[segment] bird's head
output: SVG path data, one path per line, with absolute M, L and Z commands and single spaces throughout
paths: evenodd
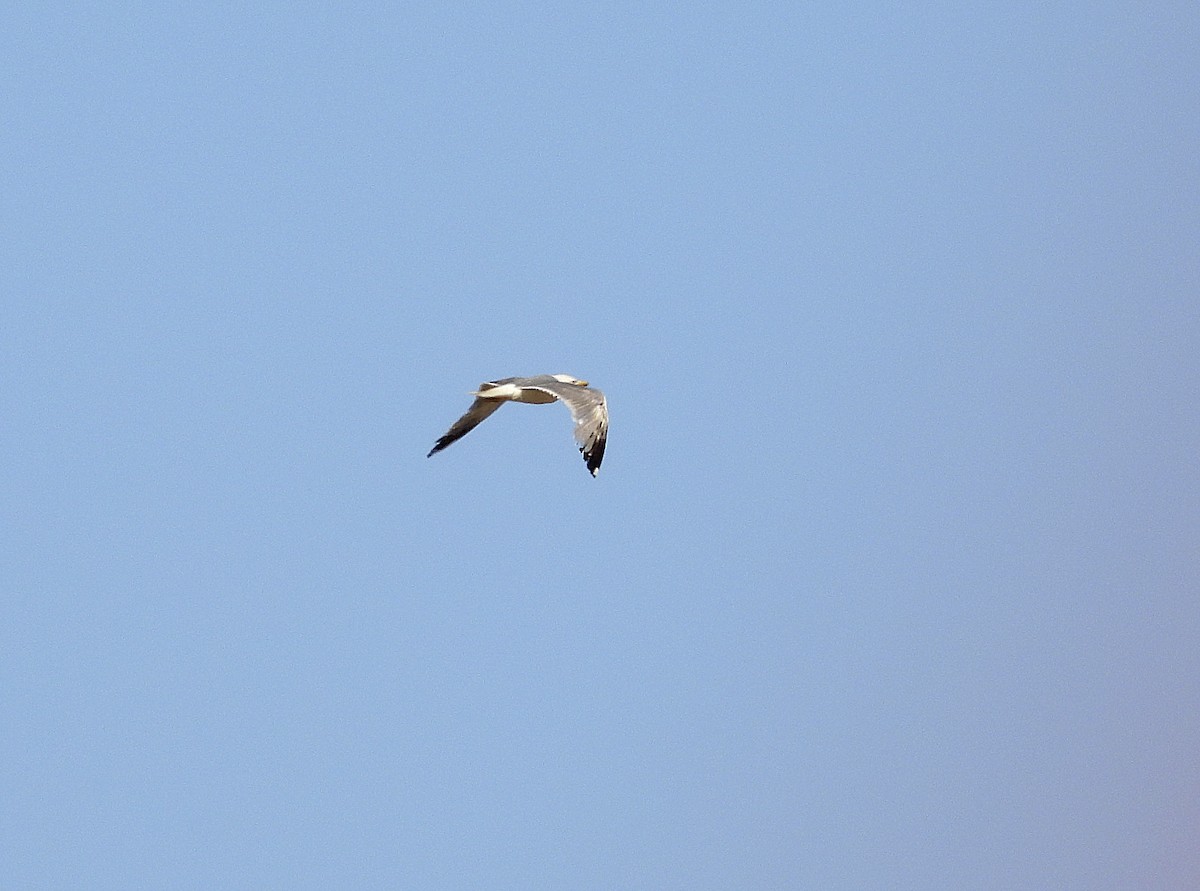
M 585 380 L 581 380 L 569 375 L 563 374 L 554 374 L 553 376 L 558 382 L 584 387 L 588 386 L 588 382 Z

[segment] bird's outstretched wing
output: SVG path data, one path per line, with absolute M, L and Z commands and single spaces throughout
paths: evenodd
M 602 462 L 605 450 L 609 418 L 606 399 L 602 391 L 584 386 L 560 382 L 539 377 L 535 383 L 521 385 L 527 388 L 543 390 L 558 397 L 569 409 L 575 424 L 574 435 L 589 471 L 595 477 Z
M 444 435 L 439 438 L 426 457 L 428 457 L 444 449 L 464 436 L 492 414 L 503 404 L 504 400 L 476 398 L 467 412 L 454 423 Z

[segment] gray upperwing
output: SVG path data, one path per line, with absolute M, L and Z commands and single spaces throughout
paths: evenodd
M 574 435 L 589 471 L 596 476 L 605 452 L 608 424 L 608 413 L 606 399 L 602 391 L 590 388 L 539 377 L 534 384 L 521 383 L 526 387 L 543 390 L 558 397 L 569 409 L 575 424 Z
M 426 456 L 429 457 L 452 444 L 472 430 L 493 413 L 503 404 L 503 400 L 493 399 L 476 398 L 466 413 L 456 421 L 444 435 L 438 439 L 434 446 Z

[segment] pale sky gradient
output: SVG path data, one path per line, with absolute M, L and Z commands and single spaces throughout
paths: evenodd
M 3 317 L 0 326 L 0 871 L 6 888 L 823 889 L 1179 889 L 1200 887 L 1200 16 L 1196 4 L 738 4 L 209 4 L 7 4 L 0 13 Z M 559 371 L 589 379 L 608 394 L 613 426 L 599 479 L 586 474 L 563 406 L 509 406 L 442 455 L 424 455 L 484 379 Z

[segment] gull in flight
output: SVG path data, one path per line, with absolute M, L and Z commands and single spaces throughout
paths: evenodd
M 606 400 L 602 392 L 588 387 L 588 382 L 563 374 L 508 378 L 483 383 L 472 395 L 476 397 L 471 406 L 434 445 L 427 457 L 444 449 L 468 433 L 506 402 L 518 402 L 530 404 L 546 404 L 561 400 L 569 409 L 575 424 L 575 437 L 588 469 L 595 478 L 604 455 L 608 425 L 608 413 Z

